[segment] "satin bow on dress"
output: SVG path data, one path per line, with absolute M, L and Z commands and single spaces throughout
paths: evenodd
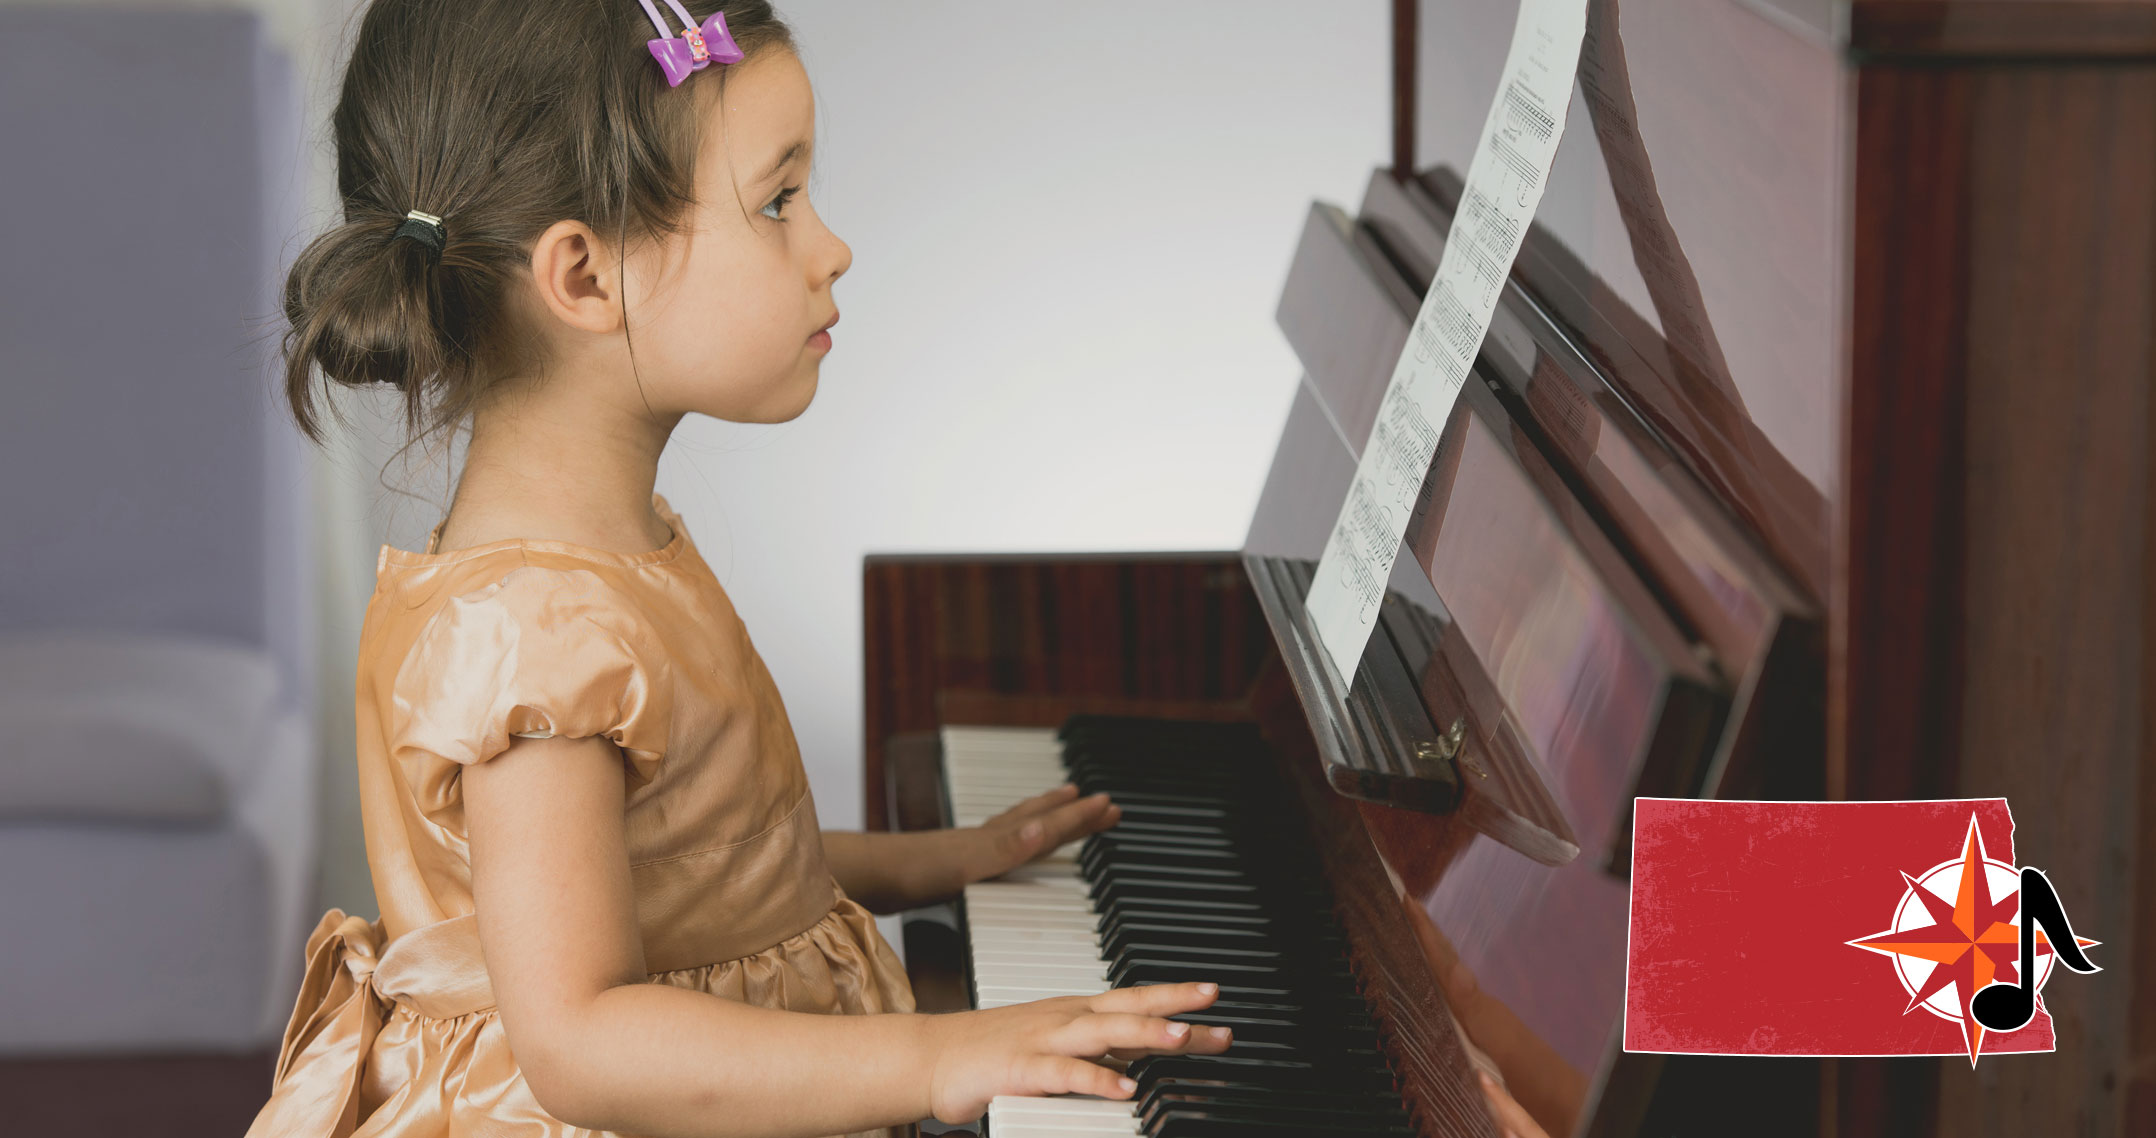
M 313 1011 L 288 1023 L 279 1052 L 274 1085 L 283 1086 L 302 1060 L 311 1070 L 298 1076 L 309 1092 L 286 1097 L 274 1114 L 259 1118 L 250 1133 L 348 1138 L 357 1128 L 365 1061 L 393 1004 L 402 1003 L 428 1015 L 444 1019 L 492 1007 L 495 1000 L 478 949 L 476 921 L 467 915 L 403 935 L 385 952 L 382 925 L 330 908 L 307 939 L 305 969 L 297 1006 Z

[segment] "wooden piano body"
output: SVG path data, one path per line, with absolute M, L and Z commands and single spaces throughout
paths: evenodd
M 1353 212 L 1318 202 L 1307 217 L 1277 316 L 1305 368 L 1248 540 L 1239 552 L 1070 556 L 877 556 L 865 565 L 867 798 L 872 828 L 937 825 L 935 727 L 944 722 L 1052 726 L 1078 711 L 1258 720 L 1311 814 L 1358 962 L 1419 1124 L 1429 1134 L 1493 1134 L 1459 1036 L 1463 1028 L 1553 1133 L 2156 1134 L 2156 970 L 2131 964 L 2156 958 L 2155 471 L 2146 453 L 2156 414 L 2156 4 L 1596 0 L 1564 147 L 1475 372 L 1440 440 L 1376 636 L 1351 688 L 1318 663 L 1300 602 L 1444 237 L 1513 22 L 1513 3 L 1395 3 L 1395 154 Z M 1640 1057 L 1620 1051 L 1629 802 L 1635 795 L 1877 799 L 2007 796 L 2023 861 L 2044 866 L 2107 969 L 2048 993 L 2059 1053 L 1997 1062 Z M 948 945 L 907 945 L 925 1007 L 951 1007 Z

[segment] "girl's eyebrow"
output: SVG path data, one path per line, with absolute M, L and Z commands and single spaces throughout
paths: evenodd
M 808 140 L 803 139 L 794 142 L 760 175 L 749 184 L 758 185 L 772 178 L 804 152 L 809 146 Z

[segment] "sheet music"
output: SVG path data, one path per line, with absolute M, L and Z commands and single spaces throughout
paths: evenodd
M 1541 197 L 1563 132 L 1584 32 L 1588 0 L 1522 0 L 1503 73 L 1471 164 L 1438 269 L 1412 327 L 1306 600 L 1306 610 L 1343 684 L 1351 684 L 1372 629 L 1418 493 L 1441 433 L 1490 324 L 1503 285 Z

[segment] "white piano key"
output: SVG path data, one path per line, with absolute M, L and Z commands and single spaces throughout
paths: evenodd
M 992 891 L 969 889 L 964 895 L 969 914 L 977 911 L 988 916 L 1007 914 L 1015 917 L 1022 914 L 1059 912 L 1091 919 L 1093 913 L 1089 897 L 1082 892 L 1045 889 Z
M 1050 885 L 1031 883 L 1003 883 L 994 889 L 979 886 L 970 886 L 962 895 L 970 911 L 977 909 L 987 914 L 1055 910 L 1080 915 L 1091 915 L 1093 910 L 1090 896 L 1084 890 L 1055 888 Z
M 1069 930 L 999 928 L 988 930 L 972 938 L 976 953 L 1019 952 L 1036 953 L 1051 950 L 1063 950 L 1075 952 L 1093 952 L 1099 948 L 1099 939 L 1089 928 L 1080 930 L 1076 936 L 1068 935 Z M 1066 935 L 1046 935 L 1059 932 Z
M 1026 935 L 1040 930 L 995 930 L 990 933 L 973 937 L 976 954 L 1061 952 L 1090 954 L 1098 951 L 1099 941 L 1096 936 L 1086 935 L 1081 938 L 1062 938 L 1040 935 Z
M 1098 995 L 1107 989 L 1106 985 L 1058 985 L 1042 983 L 1023 985 L 977 985 L 979 995 L 984 1007 L 992 1001 L 998 1006 L 1010 1003 L 1028 1002 L 1061 997 Z
M 1121 1100 L 1106 1099 L 1089 1095 L 1070 1095 L 1050 1097 L 1022 1096 L 997 1096 L 991 1103 L 1001 1102 L 1006 1109 L 1018 1114 L 1035 1116 L 1103 1117 L 1128 1112 L 1127 1104 Z
M 1039 1097 L 999 1096 L 991 1100 L 989 1114 L 990 1132 L 998 1138 L 1037 1138 L 1067 1134 L 1142 1134 L 1133 1114 L 1129 1101 L 1079 1096 Z
M 1101 959 L 1096 912 L 1075 861 L 1083 842 L 1074 841 L 997 879 L 966 886 L 964 897 L 977 1007 L 988 1008 L 1060 996 L 1087 996 L 1107 990 L 1106 963 Z M 1053 731 L 1041 729 L 949 726 L 942 731 L 947 788 L 957 825 L 979 825 L 1017 804 L 1069 781 Z M 988 1125 L 991 1138 L 1093 1138 L 1141 1134 L 1131 1102 L 1080 1096 L 999 1096 L 989 1104 Z

